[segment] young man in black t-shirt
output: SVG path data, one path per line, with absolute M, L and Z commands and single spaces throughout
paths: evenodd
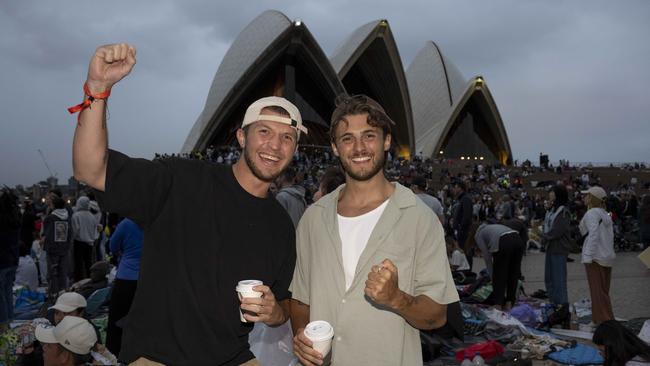
M 277 97 L 261 98 L 248 108 L 237 137 L 244 156 L 233 167 L 208 164 L 198 160 L 168 159 L 153 162 L 142 159 L 135 159 L 108 149 L 105 114 L 105 92 L 130 72 L 135 63 L 135 49 L 125 44 L 99 47 L 91 60 L 85 89 L 87 102 L 80 104 L 81 114 L 75 134 L 73 149 L 74 174 L 77 179 L 95 188 L 101 205 L 106 211 L 119 213 L 137 222 L 145 232 L 138 289 L 125 324 L 120 360 L 146 364 L 151 361 L 171 365 L 257 365 L 249 349 L 248 336 L 254 321 L 274 326 L 284 323 L 288 318 L 289 287 L 295 263 L 295 236 L 291 220 L 275 199 L 267 197 L 268 185 L 290 164 L 301 132 L 305 132 L 298 109 L 285 99 Z M 264 284 L 253 289 L 263 293 L 262 298 L 239 301 L 235 289 L 239 280 L 260 279 Z M 240 322 L 239 308 L 253 312 L 258 316 L 244 315 L 248 323 Z

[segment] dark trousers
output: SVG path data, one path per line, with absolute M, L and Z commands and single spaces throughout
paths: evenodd
M 513 305 L 516 300 L 516 294 L 518 282 L 521 276 L 521 265 L 524 245 L 520 237 L 517 233 L 511 233 L 501 237 L 499 241 L 499 250 L 493 254 L 493 272 L 492 279 L 493 293 L 492 295 L 495 305 L 504 305 L 506 301 L 510 301 Z
M 47 274 L 50 294 L 55 294 L 67 288 L 68 282 L 67 270 L 69 261 L 69 256 L 68 251 L 61 253 L 47 252 Z
M 115 279 L 110 299 L 107 331 L 106 346 L 114 355 L 118 356 L 121 349 L 122 333 L 122 327 L 116 324 L 126 317 L 130 309 L 137 287 L 137 280 L 131 280 Z
M 93 246 L 88 243 L 74 240 L 74 278 L 75 282 L 82 280 L 90 277 L 90 269 L 92 257 L 92 252 Z
M 473 266 L 473 259 L 475 252 L 474 245 L 470 248 L 467 247 L 468 235 L 468 229 L 464 230 L 457 230 L 457 241 L 460 248 L 462 248 L 466 255 L 466 258 L 468 262 L 470 271 L 472 270 Z
M 12 321 L 14 316 L 13 312 L 14 308 L 13 293 L 13 287 L 17 266 L 13 266 L 0 269 L 0 325 Z

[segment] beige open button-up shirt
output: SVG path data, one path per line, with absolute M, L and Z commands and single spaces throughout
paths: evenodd
M 364 296 L 365 282 L 372 266 L 388 258 L 398 267 L 399 286 L 402 291 L 415 296 L 424 294 L 440 304 L 448 304 L 459 300 L 447 259 L 443 228 L 434 213 L 407 188 L 396 183 L 396 188 L 372 233 L 356 267 L 355 276 L 350 288 L 346 292 L 342 258 L 342 246 L 338 229 L 337 212 L 338 197 L 343 186 L 313 204 L 304 214 L 297 228 L 297 259 L 291 289 L 293 298 L 310 306 L 310 320 L 325 320 L 334 326 L 334 337 L 332 345 L 332 364 L 337 366 L 360 365 L 422 365 L 419 331 L 411 326 L 400 316 L 373 303 Z

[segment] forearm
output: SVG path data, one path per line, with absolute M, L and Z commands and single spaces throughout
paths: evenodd
M 80 112 L 80 118 L 75 131 L 73 143 L 73 169 L 75 178 L 100 191 L 104 191 L 108 151 L 108 147 L 106 121 L 106 100 L 101 100 L 97 99 L 89 107 Z M 91 89 L 91 93 L 97 93 L 104 90 L 95 90 Z
M 310 316 L 310 306 L 303 303 L 294 299 L 290 299 L 290 316 L 293 334 L 296 336 L 298 329 L 305 328 L 309 322 Z
M 100 191 L 104 191 L 106 174 L 108 142 L 106 124 L 106 99 L 94 99 L 88 108 L 82 109 L 79 116 L 79 122 L 75 131 L 73 146 L 73 168 L 75 178 Z M 89 94 L 94 95 L 104 93 L 113 87 L 116 83 L 129 74 L 136 62 L 135 57 L 136 49 L 124 43 L 100 46 L 95 52 L 90 62 L 86 84 Z
M 439 304 L 434 301 L 425 295 L 412 296 L 402 291 L 400 291 L 398 296 L 392 307 L 395 312 L 401 316 L 412 326 L 417 329 L 426 330 L 439 328 L 445 325 L 447 321 L 446 312 L 447 305 Z

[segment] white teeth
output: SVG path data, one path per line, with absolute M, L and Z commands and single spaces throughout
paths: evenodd
M 265 159 L 274 161 L 276 162 L 280 160 L 278 157 L 273 156 L 265 154 L 260 154 L 261 157 Z
M 370 159 L 370 157 L 361 157 L 357 158 L 353 158 L 352 160 L 355 162 L 362 162 L 369 161 Z

